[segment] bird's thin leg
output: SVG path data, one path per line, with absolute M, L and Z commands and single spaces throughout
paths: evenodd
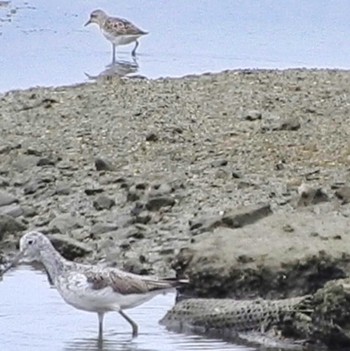
M 132 337 L 136 337 L 138 334 L 138 325 L 129 317 L 121 310 L 120 309 L 119 313 L 122 317 L 128 321 L 132 327 Z
M 115 44 L 112 44 L 112 63 L 114 64 L 116 60 L 116 48 Z
M 140 43 L 136 40 L 134 49 L 132 51 L 132 56 L 136 56 L 136 50 L 139 44 Z
M 102 340 L 103 338 L 103 322 L 104 314 L 102 313 L 98 313 L 99 327 L 99 331 L 98 336 L 99 340 Z

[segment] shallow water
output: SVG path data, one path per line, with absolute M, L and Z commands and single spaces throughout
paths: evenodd
M 116 313 L 107 314 L 105 318 L 104 342 L 102 346 L 97 343 L 97 316 L 93 313 L 89 313 L 77 310 L 65 303 L 54 288 L 50 288 L 45 274 L 25 266 L 13 271 L 9 272 L 0 283 L 0 340 L 1 350 L 12 351 L 86 351 L 119 351 L 176 351 L 215 350 L 248 351 L 253 349 L 231 344 L 218 340 L 169 332 L 162 326 L 157 323 L 172 306 L 175 298 L 174 294 L 161 295 L 147 303 L 129 311 L 128 314 L 139 324 L 140 334 L 137 338 L 131 340 L 131 330 L 129 325 Z
M 238 68 L 268 68 L 313 67 L 349 68 L 350 28 L 350 2 L 346 0 L 313 0 L 305 1 L 291 0 L 287 1 L 273 0 L 203 0 L 199 1 L 177 0 L 122 0 L 118 1 L 102 0 L 89 1 L 83 0 L 64 0 L 58 1 L 36 0 L 12 0 L 8 6 L 0 6 L 0 91 L 39 85 L 60 85 L 86 81 L 106 71 L 123 75 L 128 71 L 149 77 L 180 76 L 187 74 Z M 120 63 L 113 67 L 108 67 L 111 60 L 111 46 L 102 36 L 96 26 L 83 27 L 91 11 L 100 7 L 109 13 L 130 19 L 141 28 L 150 32 L 148 36 L 141 38 L 137 63 L 131 60 L 130 52 L 133 45 L 122 47 L 118 55 Z

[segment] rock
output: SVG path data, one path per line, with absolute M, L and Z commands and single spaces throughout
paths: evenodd
M 46 187 L 45 183 L 43 182 L 39 179 L 36 179 L 32 180 L 25 186 L 23 190 L 25 195 L 28 195 L 36 193 L 38 190 Z
M 240 172 L 236 171 L 233 171 L 231 172 L 232 178 L 237 179 L 238 179 L 242 178 L 242 174 L 241 176 Z
M 256 110 L 249 110 L 251 111 L 244 112 L 242 115 L 242 119 L 249 121 L 251 121 L 260 120 L 262 117 L 262 113 L 260 111 Z
M 18 217 L 19 217 L 25 213 L 21 207 L 21 206 L 13 204 L 14 205 L 2 206 L 0 208 L 0 214 L 5 214 L 15 218 Z
M 37 215 L 38 215 L 38 213 L 36 209 L 32 207 L 28 206 L 23 206 L 22 208 L 23 212 L 23 216 L 27 218 L 31 218 Z
M 193 236 L 207 231 L 211 231 L 219 227 L 224 227 L 237 228 L 242 227 L 246 225 L 254 223 L 259 220 L 263 218 L 272 214 L 271 208 L 269 204 L 257 204 L 259 205 L 243 206 L 232 209 L 224 211 L 223 215 L 217 214 L 203 214 L 193 220 L 192 219 L 189 223 Z
M 4 177 L 0 176 L 0 187 L 5 187 L 9 186 L 10 183 L 9 180 Z
M 211 166 L 216 168 L 217 167 L 223 167 L 227 165 L 228 163 L 229 162 L 225 159 L 221 159 L 213 161 L 212 160 Z
M 89 196 L 90 196 L 102 193 L 105 190 L 102 188 L 88 188 L 84 190 L 85 194 Z
M 42 156 L 43 152 L 40 150 L 34 149 L 36 148 L 28 147 L 25 151 L 24 149 L 24 154 L 30 155 L 34 155 L 39 157 Z
M 341 186 L 335 193 L 336 197 L 342 200 L 342 204 L 346 204 L 350 202 L 350 187 L 348 186 Z
M 54 193 L 57 195 L 69 195 L 71 192 L 70 186 L 66 184 L 61 184 L 57 186 Z
M 242 227 L 246 225 L 254 223 L 259 220 L 272 214 L 271 208 L 270 204 L 257 204 L 259 205 L 244 206 L 238 207 L 231 210 L 226 210 L 222 217 L 222 221 L 223 225 L 228 227 L 235 228 Z
M 18 155 L 13 163 L 13 168 L 17 171 L 22 173 L 28 170 L 32 170 L 36 165 L 38 161 L 38 157 L 37 157 L 33 155 Z
M 150 273 L 150 269 L 146 268 L 140 261 L 140 257 L 138 257 L 134 256 L 136 257 L 131 257 L 126 260 L 123 265 L 123 270 L 130 272 L 134 274 L 143 275 L 149 275 Z
M 281 121 L 281 122 L 279 126 L 279 130 L 294 131 L 298 130 L 301 126 L 299 121 L 298 118 L 292 117 Z
M 174 190 L 172 186 L 170 184 L 166 183 L 162 183 L 160 184 L 153 184 L 150 188 L 149 192 L 148 193 L 148 197 L 153 197 L 166 195 L 171 194 Z
M 145 138 L 146 141 L 150 142 L 154 142 L 158 141 L 159 138 L 158 137 L 156 133 L 152 132 L 151 132 L 147 134 Z
M 132 202 L 135 201 L 139 200 L 144 196 L 149 185 L 147 184 L 149 183 L 140 182 L 130 186 L 128 189 L 127 196 L 127 200 Z
M 4 236 L 4 234 L 14 234 L 18 232 L 25 231 L 26 227 L 23 223 L 8 215 L 4 214 L 0 214 L 0 240 L 2 240 Z
M 55 165 L 57 162 L 58 161 L 57 158 L 53 157 L 43 157 L 38 160 L 36 165 L 39 167 L 48 166 L 55 166 Z
M 135 204 L 133 208 L 131 209 L 130 214 L 133 216 L 137 216 L 145 209 L 145 205 L 143 203 L 139 202 L 135 202 Z
M 115 206 L 115 200 L 104 195 L 100 195 L 93 201 L 93 205 L 96 210 L 99 210 L 110 209 L 114 206 Z
M 117 230 L 119 227 L 119 226 L 113 223 L 102 223 L 98 222 L 100 223 L 95 223 L 91 228 L 90 232 L 95 235 L 102 234 Z
M 135 218 L 132 215 L 125 213 L 117 216 L 114 220 L 114 221 L 118 226 L 120 228 L 127 227 L 134 223 L 135 222 Z
M 18 202 L 18 199 L 14 196 L 6 192 L 2 191 L 0 191 L 0 207 L 3 206 L 10 205 L 14 203 Z
M 347 275 L 350 269 L 350 257 L 347 250 L 350 245 L 350 237 L 348 233 L 350 218 L 339 216 L 337 211 L 319 214 L 304 210 L 297 213 L 277 213 L 266 217 L 257 222 L 242 228 L 217 228 L 211 233 L 205 233 L 197 236 L 194 242 L 182 248 L 172 265 L 178 276 L 187 276 L 191 283 L 190 289 L 198 296 L 214 297 L 251 298 L 256 297 L 271 298 L 292 297 L 312 293 L 323 286 L 328 280 L 343 278 Z M 293 225 L 293 232 L 286 233 L 286 224 Z M 317 237 L 310 233 L 318 233 Z M 337 233 L 337 239 L 333 236 Z
M 158 196 L 160 197 L 155 197 L 149 198 L 146 204 L 146 208 L 150 211 L 157 211 L 161 208 L 163 207 L 172 206 L 175 204 L 175 200 L 173 197 L 167 196 Z
M 83 220 L 77 216 L 66 213 L 67 214 L 62 214 L 57 216 L 49 223 L 49 227 L 52 232 L 58 232 L 62 234 L 66 234 L 74 229 L 81 228 L 83 227 Z
M 204 214 L 194 219 L 189 221 L 190 230 L 194 233 L 191 234 L 198 234 L 203 232 L 210 231 L 222 225 L 222 215 L 208 214 Z
M 292 117 L 284 118 L 277 115 L 269 114 L 265 116 L 263 116 L 265 122 L 263 126 L 262 125 L 262 130 L 263 132 L 268 131 L 283 131 L 281 130 L 290 131 L 294 131 L 299 130 L 301 126 L 298 118 L 294 117 Z
M 136 223 L 147 224 L 152 218 L 149 212 L 147 211 L 143 211 L 137 215 L 135 219 L 135 221 Z
M 98 157 L 96 158 L 95 159 L 95 167 L 97 171 L 113 171 L 114 169 L 114 168 L 113 164 L 109 161 L 105 159 Z
M 58 234 L 52 234 L 47 236 L 52 242 L 55 247 L 65 258 L 69 260 L 73 260 L 77 258 L 86 256 L 92 252 L 92 249 L 88 245 L 67 236 Z

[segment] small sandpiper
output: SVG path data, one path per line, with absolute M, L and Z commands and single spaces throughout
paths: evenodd
M 94 10 L 91 14 L 89 19 L 85 25 L 86 26 L 92 23 L 96 23 L 100 28 L 104 36 L 108 40 L 112 43 L 113 57 L 113 62 L 115 62 L 116 52 L 116 47 L 122 45 L 126 45 L 135 42 L 135 46 L 132 52 L 132 56 L 136 57 L 136 50 L 139 44 L 138 39 L 139 38 L 149 33 L 140 29 L 132 23 L 126 19 L 108 16 L 104 11 L 100 10 Z
M 65 259 L 54 247 L 48 238 L 40 232 L 32 231 L 22 236 L 19 245 L 20 251 L 8 266 L 1 272 L 0 276 L 20 262 L 38 262 L 42 263 L 51 281 L 65 302 L 81 310 L 97 313 L 99 322 L 99 340 L 103 339 L 103 322 L 104 314 L 108 312 L 118 312 L 132 327 L 132 336 L 136 337 L 138 333 L 138 326 L 130 317 L 125 314 L 124 310 L 135 307 L 149 300 L 159 294 L 167 292 L 188 282 L 169 278 L 160 279 L 130 273 L 115 268 L 76 263 Z

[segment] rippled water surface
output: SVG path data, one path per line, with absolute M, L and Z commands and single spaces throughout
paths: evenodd
M 350 0 L 310 0 L 306 1 L 292 0 L 200 0 L 195 1 L 181 0 L 120 0 L 116 1 L 104 0 L 62 0 L 58 1 L 38 0 L 12 0 L 8 6 L 0 6 L 0 91 L 37 85 L 60 85 L 86 81 L 101 74 L 141 74 L 149 77 L 172 76 L 240 68 L 334 67 L 339 68 L 349 68 L 350 32 Z M 150 34 L 140 40 L 139 54 L 137 62 L 132 61 L 130 54 L 132 46 L 122 47 L 118 54 L 119 62 L 113 67 L 108 66 L 111 60 L 111 46 L 99 32 L 96 26 L 84 27 L 91 11 L 99 7 L 111 14 L 129 19 Z
M 215 350 L 248 351 L 252 349 L 227 343 L 219 340 L 207 339 L 197 336 L 185 335 L 169 332 L 162 326 L 157 323 L 174 304 L 174 294 L 160 295 L 149 302 L 127 312 L 139 325 L 140 335 L 132 340 L 130 326 L 116 313 L 108 313 L 105 318 L 104 331 L 105 339 L 102 346 L 97 343 L 97 316 L 93 313 L 89 313 L 77 310 L 63 302 L 57 291 L 49 286 L 46 275 L 23 266 L 18 270 L 8 273 L 0 283 L 0 340 L 1 350 L 12 351 L 116 351 L 174 351 Z

